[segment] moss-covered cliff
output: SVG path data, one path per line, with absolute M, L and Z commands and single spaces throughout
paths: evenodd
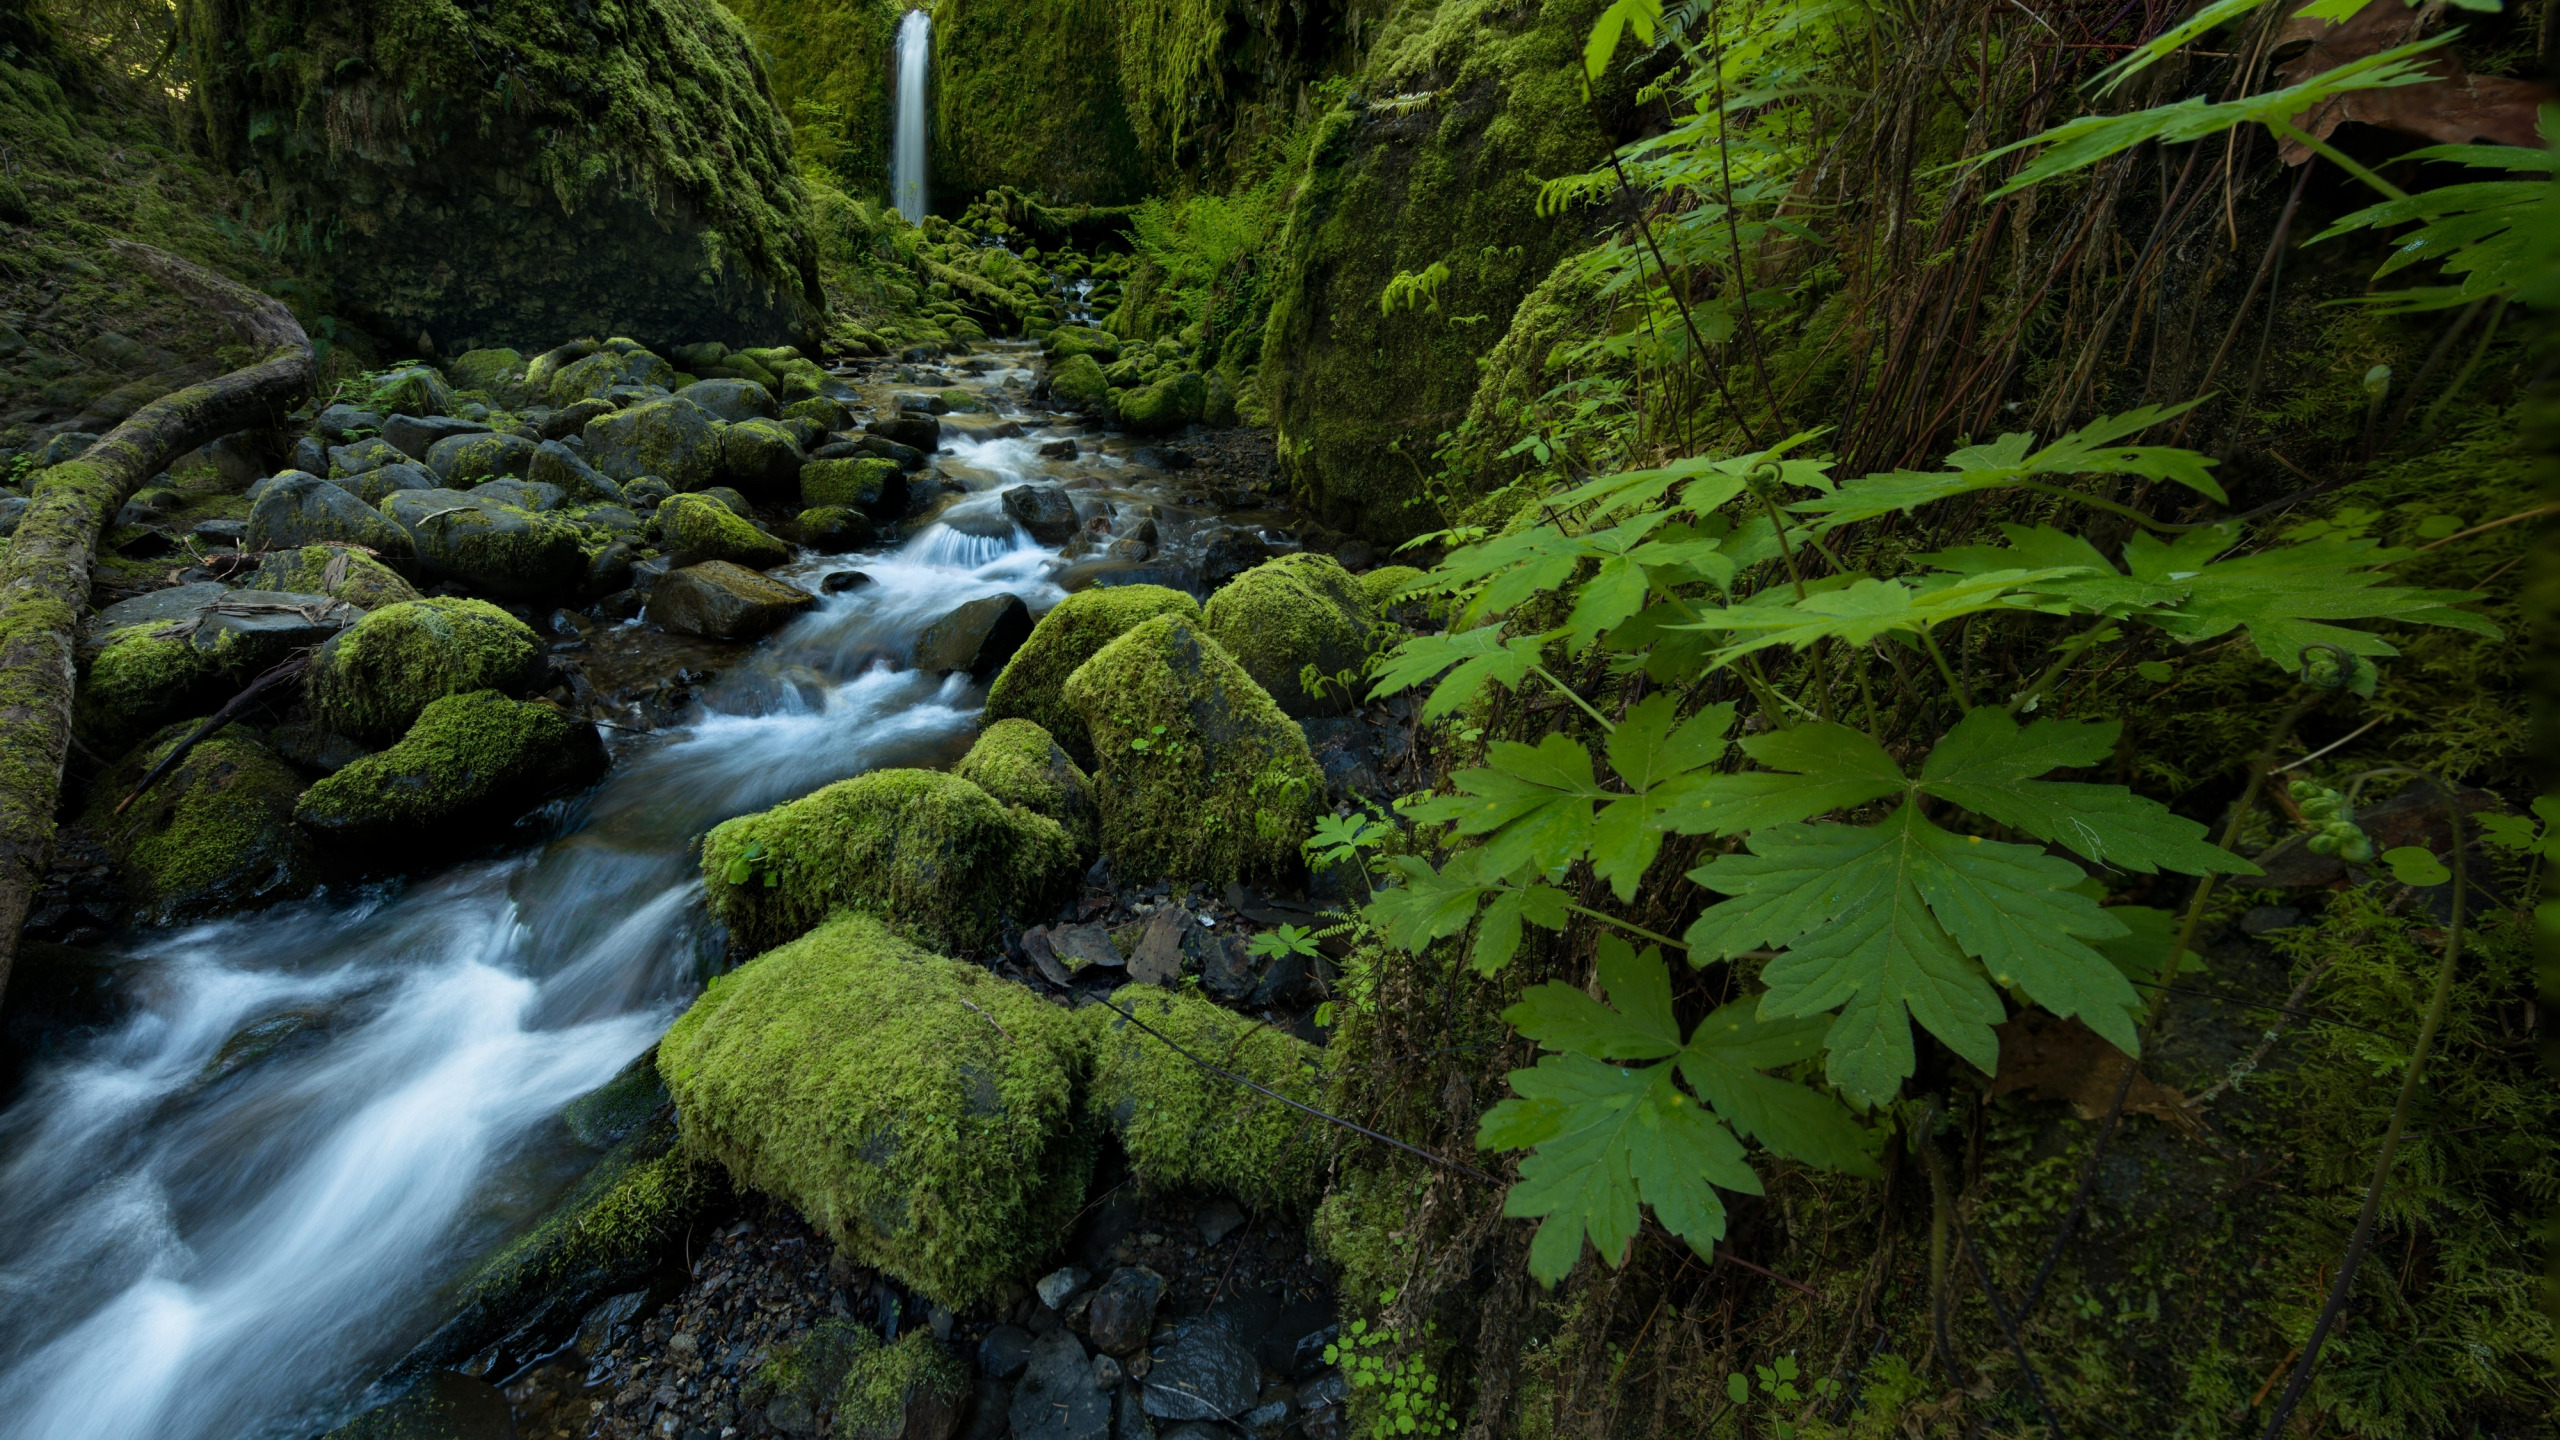
M 450 0 L 189 0 L 185 27 L 204 74 L 196 96 L 210 149 L 264 192 L 270 243 L 308 267 L 322 307 L 402 345 L 451 353 L 484 346 L 538 347 L 569 333 L 624 334 L 664 344 L 706 339 L 759 344 L 808 333 L 819 305 L 816 259 L 788 135 L 740 25 L 709 0 L 625 0 L 594 6 L 507 0 L 467 8 Z

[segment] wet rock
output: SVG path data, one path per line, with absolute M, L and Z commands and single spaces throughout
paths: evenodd
M 620 408 L 618 402 L 605 398 L 589 398 L 556 410 L 542 420 L 536 427 L 538 438 L 547 441 L 558 441 L 575 436 L 583 436 L 589 423 Z
M 801 502 L 812 508 L 835 506 L 860 510 L 879 520 L 894 520 L 904 514 L 910 497 L 907 476 L 893 461 L 874 457 L 809 461 L 798 474 Z
M 199 725 L 190 719 L 169 726 L 126 755 L 96 781 L 81 824 L 114 855 L 133 917 L 152 925 L 207 918 L 298 897 L 316 882 L 312 847 L 289 824 L 292 803 L 303 782 L 273 754 L 240 727 L 227 727 L 192 748 L 119 816 L 114 808 Z
M 365 747 L 345 737 L 315 726 L 288 723 L 273 727 L 268 733 L 268 746 L 282 759 L 298 768 L 326 775 L 335 773 L 370 753 Z
M 557 510 L 563 502 L 564 492 L 560 486 L 523 479 L 499 479 L 488 481 L 475 487 L 470 493 L 483 502 L 503 504 L 535 513 L 543 513 Z
M 1242 528 L 1228 528 L 1211 537 L 1203 547 L 1200 576 L 1202 589 L 1214 590 L 1262 563 L 1270 554 L 1270 547 L 1258 532 Z
M 1194 1221 L 1204 1246 L 1214 1247 L 1246 1222 L 1244 1212 L 1231 1200 L 1219 1197 L 1201 1205 L 1194 1215 Z
M 545 704 L 513 701 L 492 690 L 446 697 L 429 705 L 397 745 L 342 768 L 305 791 L 295 809 L 296 822 L 334 841 L 360 844 L 461 827 L 508 822 L 552 794 L 591 782 L 604 773 L 608 761 L 594 726 Z
M 1062 485 L 1035 482 L 1006 489 L 1001 498 L 1005 512 L 1043 545 L 1060 545 L 1077 535 L 1081 522 L 1071 498 Z
M 720 431 L 719 477 L 746 493 L 769 499 L 783 499 L 793 494 L 807 459 L 798 437 L 783 425 L 768 419 L 747 419 L 727 425 Z
M 1349 1389 L 1348 1380 L 1336 1369 L 1320 1376 L 1300 1388 L 1296 1398 L 1301 1416 L 1301 1427 L 1307 1440 L 1343 1440 L 1349 1432 L 1348 1401 Z
M 424 462 L 435 444 L 454 436 L 490 433 L 490 427 L 482 422 L 441 415 L 416 416 L 405 414 L 392 414 L 381 423 L 381 438 L 397 448 L 413 460 Z
M 214 519 L 198 522 L 190 528 L 189 534 L 198 541 L 217 548 L 238 548 L 245 539 L 246 521 Z M 0 528 L 0 533 L 6 533 L 6 528 Z
M 645 476 L 658 476 L 678 491 L 690 491 L 714 482 L 719 466 L 720 436 L 709 414 L 680 397 L 648 401 L 590 422 L 585 432 L 588 462 L 615 481 L 630 481 Z
M 1261 1367 L 1253 1353 L 1238 1342 L 1227 1326 L 1207 1317 L 1186 1322 L 1167 1344 L 1154 1348 L 1152 1367 L 1144 1382 L 1144 1407 L 1149 1415 L 1172 1420 L 1230 1420 L 1256 1407 L 1261 1386 Z
M 902 414 L 918 414 L 930 416 L 940 416 L 950 413 L 953 408 L 942 393 L 930 392 L 907 392 L 896 394 L 893 398 L 895 408 Z
M 1011 1401 L 1010 1415 L 1014 1440 L 1111 1440 L 1112 1396 L 1094 1388 L 1090 1363 L 1081 1344 L 1071 1332 L 1061 1329 L 1040 1339 Z
M 771 632 L 817 603 L 815 597 L 790 585 L 729 562 L 713 560 L 670 571 L 650 589 L 645 617 L 668 630 L 722 640 L 747 640 Z
M 1040 1279 L 1034 1288 L 1043 1305 L 1052 1310 L 1060 1310 L 1085 1289 L 1091 1278 L 1090 1272 L 1075 1266 L 1066 1266 L 1051 1272 Z
M 633 547 L 625 541 L 615 540 L 605 545 L 589 560 L 586 579 L 579 593 L 588 596 L 608 596 L 622 591 L 629 586 L 636 557 Z
M 982 1375 L 974 1384 L 970 1413 L 960 1434 L 962 1440 L 1005 1440 L 1010 1426 L 1009 1410 L 1015 1386 L 1012 1380 Z
M 1224 953 L 1221 941 L 1180 905 L 1167 905 L 1150 916 L 1136 948 L 1131 967 L 1131 979 L 1142 983 L 1171 987 L 1186 973 L 1214 975 L 1215 959 Z
M 383 606 L 323 645 L 316 654 L 306 690 L 317 722 L 369 745 L 398 741 L 429 703 L 449 695 L 489 689 L 521 696 L 546 670 L 540 639 L 530 627 L 487 601 L 429 597 Z
M 1073 461 L 1080 457 L 1078 442 L 1071 438 L 1066 438 L 1044 442 L 1039 448 L 1037 454 L 1043 459 L 1062 461 Z
M 537 442 L 515 434 L 490 434 L 449 436 L 432 444 L 424 462 L 451 487 L 468 488 L 478 482 L 503 476 L 523 476 L 528 474 Z
M 940 423 L 930 416 L 902 414 L 895 417 L 876 419 L 867 423 L 866 430 L 870 433 L 898 445 L 910 447 L 927 455 L 940 447 Z
M 1157 1433 L 1151 1420 L 1144 1411 L 1142 1387 L 1133 1383 L 1123 1383 L 1116 1396 L 1113 1440 L 1157 1440 Z
M 333 444 L 347 444 L 359 436 L 378 433 L 383 424 L 383 415 L 348 404 L 334 404 L 323 409 L 313 422 L 313 428 L 322 438 Z
M 1108 1355 L 1127 1356 L 1143 1348 L 1151 1332 L 1157 1308 L 1165 1292 L 1165 1278 L 1153 1270 L 1139 1267 L 1120 1267 L 1094 1295 L 1087 1313 L 1087 1329 L 1094 1346 Z
M 558 439 L 544 440 L 536 449 L 524 473 L 530 481 L 555 487 L 570 500 L 618 502 L 624 498 L 621 487 L 614 481 L 589 465 L 579 453 Z
M 1020 1373 L 1030 1358 L 1033 1342 L 1029 1333 L 1014 1325 L 1002 1324 L 992 1328 L 979 1345 L 977 1359 L 979 1369 L 987 1375 L 1007 1380 Z
M 638 510 L 653 510 L 675 491 L 665 480 L 653 476 L 622 484 L 624 503 Z
M 1017 596 L 1007 593 L 967 601 L 928 626 L 915 641 L 911 662 L 917 669 L 945 673 L 965 671 L 982 682 L 993 677 L 1029 636 L 1034 626 L 1026 604 Z
M 369 437 L 329 448 L 327 474 L 331 479 L 359 475 L 388 464 L 407 463 L 412 459 L 406 453 L 378 437 Z
M 672 496 L 657 508 L 657 526 L 665 548 L 694 560 L 724 561 L 754 569 L 768 569 L 788 562 L 791 548 L 709 497 L 693 494 Z
M 316 476 L 298 472 L 286 472 L 274 478 L 252 507 L 244 542 L 253 550 L 271 550 L 329 542 L 356 543 L 393 559 L 408 559 L 416 551 L 409 533 L 347 491 Z
M 324 595 L 242 589 L 213 601 L 176 628 L 197 651 L 217 656 L 225 669 L 236 675 L 254 675 L 285 659 L 293 650 L 319 645 L 360 620 L 364 611 Z
M 877 529 L 869 517 L 858 511 L 839 506 L 805 509 L 796 520 L 801 544 L 824 553 L 844 553 L 871 548 L 878 542 Z
M 867 573 L 855 570 L 829 572 L 821 581 L 822 592 L 830 594 L 843 593 L 872 583 L 872 578 Z
M 565 520 L 507 504 L 507 491 L 402 490 L 384 499 L 383 511 L 398 527 L 427 571 L 503 597 L 544 602 L 573 595 L 585 578 L 587 559 L 579 529 Z
M 867 434 L 851 442 L 857 455 L 891 460 L 903 471 L 911 473 L 921 469 L 928 463 L 929 452 L 878 434 Z
M 517 1432 L 505 1394 L 490 1383 L 451 1371 L 438 1371 L 421 1380 L 406 1396 L 365 1413 L 348 1424 L 330 1432 L 323 1440 L 516 1440 Z
M 1145 446 L 1132 451 L 1130 463 L 1168 471 L 1179 471 L 1194 468 L 1198 462 L 1190 453 L 1171 446 Z
M 1047 379 L 1049 397 L 1059 408 L 1091 414 L 1109 413 L 1114 391 L 1101 365 L 1091 354 L 1077 354 L 1052 364 Z
M 732 423 L 754 419 L 773 419 L 781 413 L 771 391 L 752 380 L 733 378 L 718 378 L 697 381 L 674 392 L 678 397 L 691 402 L 717 420 Z
M 1118 969 L 1127 963 L 1106 927 L 1098 921 L 1085 924 L 1061 926 L 1047 932 L 1046 941 L 1050 954 L 1071 978 L 1095 967 Z

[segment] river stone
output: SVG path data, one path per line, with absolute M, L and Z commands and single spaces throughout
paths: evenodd
M 347 444 L 359 435 L 379 432 L 384 420 L 380 414 L 347 404 L 333 404 L 324 409 L 315 419 L 313 428 L 324 439 L 334 444 Z
M 27 497 L 14 495 L 0 496 L 0 538 L 13 536 L 31 502 Z
M 571 501 L 619 501 L 624 497 L 621 487 L 591 466 L 574 450 L 557 439 L 548 439 L 538 445 L 525 473 L 529 480 L 557 487 Z
M 779 412 L 773 394 L 763 386 L 751 380 L 731 378 L 701 380 L 675 391 L 677 396 L 693 403 L 716 419 L 731 423 L 759 418 L 775 418 Z
M 857 457 L 808 462 L 798 473 L 802 504 L 811 507 L 839 506 L 861 510 L 877 519 L 897 519 L 907 508 L 909 487 L 906 476 L 894 462 L 876 457 Z
M 505 1394 L 489 1383 L 451 1371 L 435 1371 L 400 1399 L 365 1413 L 347 1425 L 328 1433 L 322 1440 L 516 1440 L 517 1432 Z
M 479 481 L 504 476 L 522 476 L 528 473 L 537 443 L 522 436 L 496 433 L 480 435 L 459 435 L 443 438 L 431 446 L 425 463 L 449 484 Z
M 560 507 L 564 497 L 562 488 L 555 485 L 522 479 L 501 479 L 484 482 L 469 492 L 484 502 L 495 502 L 538 513 L 554 511 Z
M 551 376 L 546 392 L 554 407 L 565 407 L 583 399 L 599 397 L 621 387 L 666 387 L 676 375 L 673 366 L 655 354 L 639 349 L 620 352 L 608 348 L 564 366 Z
M 892 460 L 902 470 L 912 473 L 923 468 L 928 460 L 927 452 L 913 446 L 902 444 L 879 434 L 866 434 L 851 442 L 855 454 L 871 457 Z
M 1091 1363 L 1082 1345 L 1071 1332 L 1062 1327 L 1037 1340 L 1008 1410 L 1015 1440 L 1110 1440 L 1112 1407 L 1110 1395 L 1093 1387 Z
M 267 552 L 244 582 L 245 589 L 323 595 L 367 611 L 419 597 L 406 579 L 361 551 L 339 546 L 315 546 Z
M 676 397 L 645 402 L 589 422 L 584 435 L 589 463 L 615 481 L 629 481 L 645 476 L 657 476 L 679 491 L 696 490 L 716 479 L 720 452 L 719 435 L 711 416 L 690 402 Z
M 396 447 L 378 437 L 369 437 L 330 448 L 328 453 L 328 478 L 339 478 L 359 475 L 388 464 L 407 463 L 410 457 Z
M 796 519 L 802 545 L 826 553 L 844 553 L 871 548 L 877 543 L 877 530 L 870 518 L 859 511 L 837 506 L 806 509 Z
M 442 488 L 444 481 L 422 465 L 404 460 L 350 476 L 332 476 L 330 482 L 356 496 L 370 506 L 378 507 L 385 497 L 402 490 Z
M 1150 1269 L 1122 1266 L 1094 1295 L 1087 1312 L 1087 1327 L 1094 1346 L 1107 1354 L 1126 1357 L 1145 1345 L 1152 1328 L 1155 1313 L 1166 1289 L 1164 1276 Z
M 1007 593 L 967 601 L 934 622 L 917 637 L 911 659 L 916 669 L 946 673 L 965 670 L 981 682 L 991 679 L 1030 635 L 1033 624 L 1027 605 L 1017 596 Z
M 1230 1420 L 1255 1407 L 1261 1387 L 1261 1362 L 1217 1320 L 1203 1316 L 1185 1323 L 1168 1345 L 1158 1346 L 1145 1381 L 1144 1407 L 1149 1415 L 1172 1420 Z
M 777 567 L 789 561 L 791 548 L 708 495 L 690 494 L 670 497 L 656 512 L 658 534 L 665 549 L 693 559 L 726 561 L 758 570 Z
M 419 559 L 429 571 L 512 599 L 545 600 L 568 596 L 583 582 L 587 562 L 578 528 L 566 521 L 507 504 L 501 497 L 448 489 L 401 491 L 385 499 L 383 510 L 411 542 Z
M 126 755 L 94 782 L 82 823 L 113 855 L 135 919 L 160 925 L 207 918 L 290 899 L 307 892 L 317 879 L 310 841 L 289 823 L 301 779 L 242 727 L 228 725 L 195 746 L 120 816 L 114 812 L 147 773 L 199 727 L 199 721 L 184 720 L 168 726 Z
M 776 499 L 792 496 L 807 458 L 795 433 L 772 419 L 750 418 L 726 425 L 720 432 L 719 476 L 747 494 Z
M 940 447 L 940 423 L 931 416 L 902 413 L 897 416 L 872 420 L 865 427 L 868 432 L 896 444 L 911 447 L 920 452 L 929 453 Z
M 483 422 L 440 415 L 422 417 L 393 413 L 381 425 L 381 437 L 414 460 L 425 461 L 431 448 L 441 440 L 457 435 L 489 433 L 491 428 Z
M 304 472 L 286 472 L 272 479 L 253 506 L 243 543 L 250 550 L 273 550 L 326 542 L 357 543 L 393 560 L 408 559 L 415 551 L 408 533 L 347 490 Z
M 398 744 L 348 765 L 309 788 L 295 805 L 295 820 L 306 828 L 339 844 L 372 848 L 370 842 L 408 839 L 420 831 L 509 822 L 552 793 L 586 784 L 604 773 L 608 761 L 594 726 L 542 703 L 514 701 L 491 689 L 446 697 L 430 703 Z
M 902 392 L 892 396 L 895 409 L 903 414 L 920 414 L 932 416 L 939 416 L 949 413 L 952 408 L 944 394 L 932 392 Z
M 714 560 L 670 571 L 658 580 L 648 595 L 646 618 L 668 630 L 722 640 L 749 640 L 770 632 L 816 604 L 816 596 L 736 564 Z
M 1001 1379 L 1009 1379 L 1021 1372 L 1028 1362 L 1033 1346 L 1032 1337 L 1021 1328 L 1010 1324 L 999 1324 L 991 1329 L 980 1343 L 977 1354 L 979 1368 L 982 1373 Z
M 1081 524 L 1071 498 L 1062 485 L 1051 483 L 1032 483 L 1013 487 L 1003 492 L 1001 499 L 1004 510 L 1042 545 L 1060 545 L 1074 537 Z
M 537 435 L 545 441 L 558 441 L 574 436 L 583 436 L 586 427 L 591 421 L 622 408 L 616 401 L 606 398 L 590 398 L 553 411 L 536 426 Z
M 1078 354 L 1052 365 L 1048 377 L 1048 390 L 1051 401 L 1062 409 L 1091 413 L 1107 411 L 1111 403 L 1113 390 L 1099 363 L 1090 354 Z

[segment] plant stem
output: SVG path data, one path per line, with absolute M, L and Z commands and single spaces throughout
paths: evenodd
M 2279 136 L 2293 140 L 2332 162 L 2389 199 L 2397 201 L 2409 198 L 2406 193 L 2325 142 L 2280 119 L 2271 119 L 2267 123 Z
M 1947 660 L 1930 629 L 1924 626 L 1919 633 L 1925 647 L 1951 688 L 1962 709 L 1969 712 L 1974 706 L 1968 690 Z
M 1567 900 L 1564 907 L 1569 911 L 1606 923 L 1653 942 L 1686 952 L 1689 948 L 1683 942 L 1615 917 Z
M 2062 653 L 2029 687 L 2014 698 L 2007 708 L 2012 716 L 2022 713 L 2068 665 L 2084 653 L 2108 624 L 2108 618 L 2102 615 L 2094 619 L 2091 625 L 2078 636 L 2057 647 Z
M 1541 665 L 1532 664 L 1532 672 L 1544 679 L 1560 693 L 1579 707 L 1608 733 L 1614 734 L 1616 726 L 1595 708 Z

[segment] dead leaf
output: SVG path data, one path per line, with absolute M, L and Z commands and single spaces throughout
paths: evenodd
M 2469 74 L 2455 56 L 2440 51 L 2422 67 L 2437 78 L 2426 83 L 2341 94 L 2292 119 L 2293 126 L 2324 141 L 2349 120 L 2444 144 L 2483 142 L 2540 148 L 2539 108 L 2560 100 L 2560 93 L 2533 82 Z M 2275 75 L 2287 85 L 2297 84 L 2344 64 L 2414 41 L 2442 15 L 2441 2 L 2413 8 L 2399 0 L 2373 0 L 2343 24 L 2296 15 L 2278 32 L 2276 50 L 2307 41 L 2309 46 L 2276 68 Z M 2284 163 L 2297 166 L 2312 157 L 2311 149 L 2288 139 L 2279 148 Z
M 2123 1052 L 2075 1019 L 2058 1018 L 2039 1010 L 2024 1010 L 1996 1028 L 2000 1058 L 1999 1071 L 1986 1093 L 1991 1098 L 2014 1092 L 2069 1103 L 2079 1119 L 2094 1120 L 2104 1118 L 2131 1062 Z M 2136 1072 L 2126 1096 L 2125 1111 L 2159 1118 L 2192 1133 L 2200 1129 L 2183 1095 Z

